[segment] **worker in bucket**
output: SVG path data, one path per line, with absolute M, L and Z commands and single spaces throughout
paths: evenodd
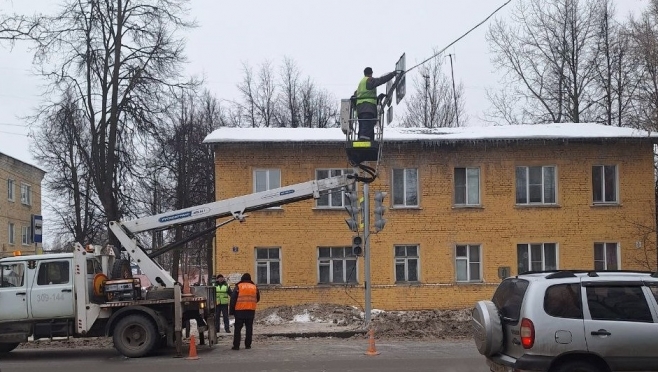
M 372 141 L 374 138 L 374 129 L 377 122 L 377 87 L 388 82 L 396 76 L 397 71 L 391 72 L 381 77 L 373 78 L 373 71 L 371 67 L 364 68 L 364 76 L 359 83 L 355 93 L 356 109 L 359 122 L 358 138 L 361 140 L 368 140 Z
M 219 333 L 220 325 L 220 314 L 223 319 L 224 329 L 226 333 L 230 333 L 229 324 L 229 308 L 230 298 L 232 291 L 230 286 L 222 274 L 218 274 L 216 278 L 215 286 L 216 296 L 215 323 L 215 328 L 217 333 Z

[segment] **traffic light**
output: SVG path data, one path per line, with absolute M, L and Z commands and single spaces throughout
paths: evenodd
M 361 237 L 362 236 L 357 235 L 353 237 L 352 242 L 352 251 L 355 256 L 361 256 L 363 253 L 363 241 Z
M 347 199 L 347 204 L 345 207 L 350 216 L 349 218 L 345 220 L 347 224 L 349 229 L 354 232 L 358 232 L 359 228 L 359 215 L 361 208 L 358 198 L 358 194 L 356 190 L 345 191 L 345 196 Z
M 383 204 L 383 202 L 387 194 L 386 192 L 376 191 L 374 197 L 375 204 L 374 213 L 374 227 L 376 232 L 381 231 L 384 227 L 387 221 L 383 218 L 386 208 Z

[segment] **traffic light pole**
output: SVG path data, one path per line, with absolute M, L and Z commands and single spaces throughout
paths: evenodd
M 363 205 L 364 227 L 364 272 L 365 294 L 365 323 L 366 327 L 370 327 L 371 315 L 371 290 L 370 245 L 370 215 L 369 184 L 364 182 L 363 189 L 363 193 L 364 201 Z

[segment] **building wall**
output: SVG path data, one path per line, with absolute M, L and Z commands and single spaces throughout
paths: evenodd
M 594 242 L 617 242 L 621 252 L 621 269 L 646 269 L 645 249 L 653 249 L 654 241 L 646 241 L 640 226 L 653 226 L 654 205 L 653 146 L 648 143 L 582 143 L 570 142 L 520 143 L 519 142 L 456 145 L 385 144 L 377 180 L 370 185 L 371 197 L 376 190 L 389 192 L 385 202 L 391 206 L 391 168 L 419 168 L 419 207 L 406 209 L 389 208 L 386 213 L 387 225 L 380 233 L 371 235 L 372 308 L 393 310 L 461 308 L 471 306 L 476 300 L 490 298 L 499 281 L 497 268 L 508 266 L 515 275 L 517 270 L 517 243 L 558 243 L 558 269 L 593 269 Z M 350 246 L 352 234 L 344 222 L 347 215 L 344 209 L 330 210 L 316 209 L 313 199 L 284 206 L 280 209 L 251 212 L 244 223 L 235 222 L 219 229 L 216 236 L 216 273 L 226 274 L 249 272 L 255 277 L 254 247 L 281 247 L 281 286 L 261 286 L 262 296 L 261 306 L 323 302 L 364 306 L 363 259 L 358 260 L 358 285 L 318 285 L 317 246 Z M 277 168 L 281 170 L 281 185 L 289 185 L 314 179 L 316 168 L 348 168 L 343 145 L 257 144 L 219 144 L 216 154 L 216 180 L 217 200 L 254 192 L 253 173 L 255 169 Z M 515 166 L 557 165 L 557 205 L 528 207 L 515 205 Z M 455 167 L 480 167 L 480 208 L 458 208 L 453 206 L 453 176 Z M 592 165 L 617 165 L 619 181 L 619 205 L 594 206 L 592 198 Z M 455 244 L 480 244 L 482 252 L 482 281 L 477 283 L 455 283 Z M 395 285 L 394 244 L 418 244 L 420 252 L 419 283 Z M 655 269 L 655 258 L 650 263 Z
M 0 257 L 10 255 L 17 250 L 27 253 L 35 253 L 34 243 L 22 244 L 22 227 L 31 227 L 31 215 L 41 215 L 41 182 L 45 173 L 40 169 L 16 159 L 0 153 Z M 31 197 L 29 205 L 21 202 L 21 185 L 30 185 Z M 13 201 L 8 199 L 8 180 L 14 180 L 14 194 Z M 14 244 L 9 243 L 9 223 L 14 223 Z

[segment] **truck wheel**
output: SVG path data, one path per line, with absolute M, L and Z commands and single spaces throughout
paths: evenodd
M 473 338 L 477 348 L 480 353 L 485 356 L 490 356 L 499 352 L 503 346 L 503 331 L 500 316 L 495 304 L 491 301 L 480 301 L 476 303 L 475 307 L 472 311 L 472 326 Z
M 112 267 L 111 276 L 112 279 L 132 279 L 132 271 L 130 261 L 126 259 L 116 259 Z
M 0 343 L 0 353 L 8 353 L 15 349 L 21 343 Z
M 155 326 L 151 320 L 145 316 L 134 314 L 122 318 L 115 326 L 113 334 L 113 340 L 115 348 L 122 354 L 127 357 L 136 358 L 144 356 L 153 351 L 159 339 L 159 336 Z

